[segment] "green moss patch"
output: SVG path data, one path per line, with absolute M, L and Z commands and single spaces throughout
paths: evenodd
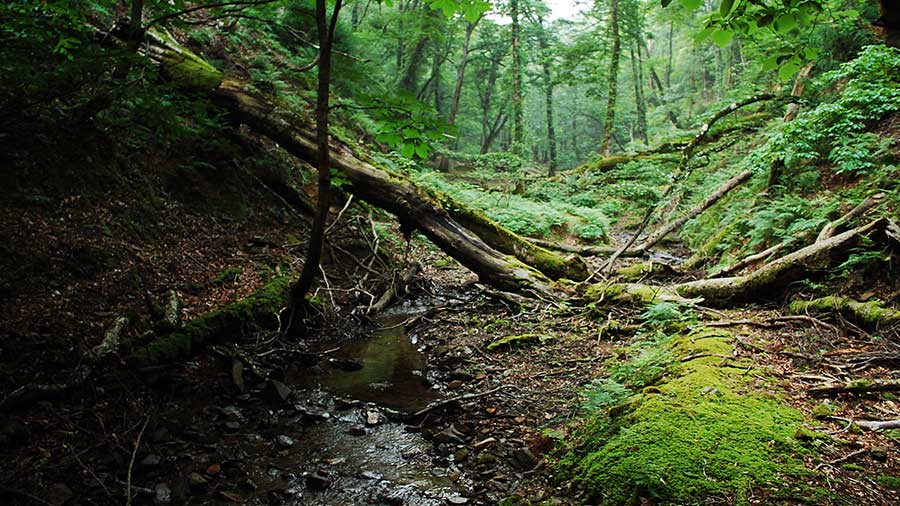
M 724 366 L 721 357 L 706 357 L 683 362 L 676 361 L 668 368 L 666 381 L 632 396 L 618 406 L 595 412 L 583 435 L 583 444 L 564 458 L 560 465 L 564 474 L 585 491 L 591 504 L 610 505 L 642 504 L 645 499 L 660 504 L 702 504 L 714 497 L 732 504 L 747 504 L 752 491 L 760 486 L 771 493 L 779 493 L 789 477 L 799 477 L 807 473 L 799 457 L 804 451 L 796 435 L 802 430 L 803 415 L 778 400 L 752 391 L 751 383 L 756 377 L 755 372 Z M 670 350 L 677 358 L 710 353 L 730 355 L 733 349 L 723 331 L 706 329 L 671 341 Z
M 238 337 L 259 329 L 275 330 L 278 326 L 277 313 L 284 303 L 291 279 L 285 275 L 274 279 L 246 298 L 200 317 L 169 334 L 159 337 L 146 346 L 131 353 L 126 360 L 131 367 L 144 367 L 157 364 L 174 362 L 188 357 L 199 348 L 209 342 Z

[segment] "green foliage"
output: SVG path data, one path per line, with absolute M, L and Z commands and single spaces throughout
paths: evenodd
M 609 230 L 608 219 L 601 211 L 594 209 L 557 201 L 539 202 L 514 194 L 487 191 L 470 183 L 449 181 L 445 176 L 436 172 L 424 171 L 413 175 L 416 182 L 446 193 L 474 208 L 485 212 L 490 217 L 516 233 L 534 237 L 548 237 L 556 233 L 562 233 L 568 230 L 586 240 L 598 240 L 605 239 Z
M 601 379 L 592 380 L 589 384 L 580 394 L 584 397 L 583 408 L 590 412 L 595 412 L 621 404 L 633 395 L 633 391 L 627 387 L 609 378 L 599 378 Z
M 663 328 L 668 327 L 675 323 L 685 322 L 696 318 L 690 307 L 675 302 L 659 301 L 648 305 L 645 311 L 641 314 L 641 318 L 651 327 L 659 327 Z

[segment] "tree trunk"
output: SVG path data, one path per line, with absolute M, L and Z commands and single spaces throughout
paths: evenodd
M 523 109 L 521 87 L 521 68 L 520 39 L 519 13 L 518 0 L 510 0 L 510 12 L 512 20 L 511 28 L 512 70 L 512 94 L 513 116 L 513 128 L 512 151 L 517 154 L 522 155 L 521 150 L 523 146 Z
M 656 300 L 703 301 L 708 306 L 729 307 L 748 301 L 769 300 L 781 294 L 791 284 L 819 273 L 826 273 L 847 259 L 854 248 L 870 240 L 897 243 L 898 227 L 887 219 L 879 219 L 869 224 L 848 231 L 821 242 L 816 243 L 784 256 L 744 276 L 700 280 L 664 287 L 635 284 L 610 284 L 596 285 L 586 293 L 586 298 L 593 300 L 611 299 L 626 302 L 650 303 Z
M 317 214 L 314 219 L 305 261 L 301 275 L 297 282 L 291 286 L 290 295 L 292 307 L 298 307 L 305 303 L 305 298 L 318 274 L 331 197 L 331 171 L 329 123 L 329 104 L 332 56 L 331 51 L 337 19 L 342 5 L 342 0 L 337 0 L 329 21 L 325 0 L 316 0 L 316 16 L 319 41 L 318 85 L 316 107 L 316 126 L 315 141 L 317 149 L 316 164 L 318 176 Z
M 467 23 L 462 55 L 457 71 L 457 76 L 447 124 L 454 125 L 456 117 L 458 113 L 463 87 L 466 68 L 468 64 L 470 52 L 470 45 L 471 37 L 477 25 L 483 17 L 479 17 L 476 21 Z
M 607 106 L 605 118 L 603 137 L 601 141 L 600 151 L 603 156 L 608 156 L 611 152 L 611 146 L 613 130 L 615 125 L 615 112 L 617 89 L 617 81 L 618 71 L 621 49 L 618 18 L 618 4 L 619 0 L 610 0 L 610 30 L 612 42 L 612 49 L 609 68 Z
M 635 93 L 635 97 L 637 117 L 638 137 L 642 140 L 645 145 L 649 144 L 647 129 L 646 107 L 643 95 L 643 74 L 639 72 L 638 65 L 640 51 L 638 48 L 638 56 L 635 55 L 634 46 L 630 50 L 630 54 Z
M 557 168 L 557 148 L 555 131 L 554 126 L 554 104 L 553 100 L 554 86 L 551 73 L 550 64 L 549 43 L 547 39 L 547 32 L 544 26 L 542 17 L 538 17 L 539 40 L 539 44 L 541 52 L 542 68 L 545 88 L 545 102 L 549 159 L 548 176 L 554 176 Z

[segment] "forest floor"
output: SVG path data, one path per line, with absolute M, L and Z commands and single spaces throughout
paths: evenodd
M 585 407 L 585 387 L 625 360 L 643 328 L 642 308 L 577 308 L 544 304 L 514 307 L 477 286 L 474 275 L 417 238 L 407 256 L 425 264 L 408 295 L 378 317 L 366 318 L 349 309 L 364 302 L 347 297 L 358 283 L 353 252 L 370 250 L 358 236 L 371 228 L 399 238 L 396 227 L 373 221 L 347 215 L 335 232 L 342 254 L 331 251 L 325 267 L 330 283 L 318 293 L 325 313 L 302 341 L 260 332 L 208 347 L 182 363 L 131 371 L 118 360 L 107 362 L 82 385 L 31 405 L 11 406 L 0 418 L 0 498 L 4 504 L 270 504 L 327 505 L 408 504 L 413 505 L 526 503 L 573 504 L 582 491 L 559 479 L 554 465 L 589 417 Z M 298 258 L 307 225 L 253 179 L 221 182 L 219 173 L 189 175 L 166 167 L 132 177 L 159 177 L 146 186 L 164 189 L 157 197 L 115 182 L 78 197 L 67 197 L 71 189 L 18 188 L 3 197 L 0 215 L 0 314 L 2 318 L 0 400 L 27 384 L 55 385 L 74 382 L 90 365 L 83 360 L 120 315 L 132 321 L 122 337 L 137 338 L 137 328 L 149 328 L 170 289 L 179 294 L 187 320 L 247 296 Z M 779 308 L 769 306 L 730 311 L 697 308 L 693 327 L 727 324 L 735 343 L 733 360 L 747 359 L 775 381 L 778 398 L 805 414 L 806 428 L 821 435 L 814 454 L 805 456 L 811 482 L 825 492 L 812 503 L 897 505 L 900 469 L 898 433 L 859 432 L 845 420 L 900 417 L 900 407 L 892 393 L 811 395 L 809 387 L 849 378 L 888 378 L 897 362 L 897 329 L 880 329 L 876 335 L 846 322 L 826 323 L 810 318 L 775 324 Z M 221 207 L 193 207 L 219 193 Z M 221 188 L 240 188 L 246 207 Z M 179 194 L 187 176 L 195 193 Z M 616 333 L 609 329 L 612 319 L 623 325 Z
M 471 274 L 430 247 L 419 244 L 411 255 L 428 265 L 409 296 L 393 310 L 392 326 L 407 329 L 399 337 L 415 344 L 409 356 L 401 355 L 351 394 L 323 378 L 374 367 L 359 346 L 378 336 L 377 326 L 366 322 L 326 324 L 303 343 L 266 334 L 212 347 L 187 362 L 139 375 L 113 372 L 67 398 L 44 402 L 4 419 L 2 475 L 7 477 L 0 490 L 10 504 L 122 504 L 129 481 L 137 504 L 163 503 L 244 504 L 493 504 L 511 496 L 526 503 L 570 504 L 580 492 L 553 478 L 559 441 L 584 423 L 582 389 L 591 379 L 603 377 L 610 364 L 622 360 L 641 322 L 639 311 L 615 309 L 615 319 L 633 326 L 629 332 L 608 335 L 603 319 L 584 311 L 536 305 L 524 311 L 484 295 Z M 888 344 L 859 329 L 842 330 L 811 318 L 780 326 L 766 324 L 779 315 L 772 307 L 735 311 L 700 310 L 698 325 L 727 325 L 734 330 L 736 359 L 745 357 L 779 381 L 786 402 L 807 415 L 809 429 L 832 436 L 807 463 L 818 485 L 834 494 L 819 504 L 896 504 L 900 497 L 889 478 L 900 476 L 896 436 L 850 430 L 844 421 L 878 413 L 888 419 L 900 411 L 891 395 L 834 395 L 824 416 L 822 398 L 809 395 L 807 387 L 834 379 L 847 366 L 859 377 L 881 377 L 887 372 L 879 366 L 843 360 L 876 351 L 883 355 Z M 233 294 L 209 293 L 225 302 L 257 287 L 255 277 L 237 276 L 226 284 Z M 419 399 L 401 403 L 397 398 L 409 385 L 390 390 L 409 371 L 420 378 Z M 255 356 L 244 390 L 236 386 L 232 370 L 235 356 Z M 8 378 L 50 378 L 67 370 L 33 361 L 33 368 Z M 416 418 L 404 416 L 436 399 L 459 399 Z M 245 269 L 255 273 L 254 262 L 272 263 L 283 250 L 254 255 Z M 187 299 L 195 315 L 214 302 Z M 519 337 L 508 345 L 490 345 L 509 336 Z M 237 241 L 251 243 L 258 230 Z M 204 280 L 217 274 L 203 271 Z

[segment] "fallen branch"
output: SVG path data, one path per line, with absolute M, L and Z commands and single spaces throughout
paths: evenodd
M 410 419 L 419 417 L 441 408 L 455 403 L 468 401 L 487 396 L 512 386 L 504 384 L 489 390 L 477 393 L 471 393 L 458 396 L 443 400 L 432 404 L 424 408 L 409 416 Z
M 770 257 L 779 252 L 790 243 L 797 242 L 805 242 L 811 239 L 813 231 L 811 229 L 796 237 L 772 246 L 758 253 L 752 254 L 732 265 L 716 273 L 711 277 L 724 277 L 740 271 Z M 827 224 L 822 228 L 814 242 L 822 242 L 834 236 L 837 230 L 860 216 L 883 200 L 884 194 L 878 193 L 865 199 L 850 211 L 837 219 Z
M 148 414 L 141 428 L 136 440 L 127 471 L 126 492 L 126 506 L 130 506 L 133 498 L 132 491 L 132 473 L 137 454 L 140 447 L 142 437 L 150 420 L 150 415 Z
M 748 180 L 752 175 L 752 171 L 744 171 L 728 180 L 702 202 L 695 206 L 682 216 L 666 224 L 661 227 L 636 248 L 638 250 L 647 251 L 658 243 L 669 234 L 676 230 L 690 220 L 702 213 L 717 202 L 732 190 Z
M 811 388 L 807 391 L 812 395 L 831 395 L 843 393 L 862 393 L 883 392 L 900 391 L 900 381 L 888 381 L 861 379 L 842 384 L 830 385 L 824 385 Z
M 412 282 L 415 277 L 422 269 L 422 264 L 418 262 L 413 262 L 403 274 L 399 281 L 392 279 L 391 283 L 379 299 L 366 310 L 366 314 L 372 314 L 382 311 L 395 297 L 406 293 L 408 285 Z
M 696 147 L 705 140 L 711 127 L 718 121 L 729 114 L 743 107 L 760 101 L 773 99 L 776 95 L 766 94 L 760 94 L 732 104 L 718 111 L 703 125 L 697 135 L 683 148 L 678 166 L 673 172 L 673 181 L 654 205 L 650 206 L 646 212 L 639 226 L 630 239 L 615 252 L 601 269 L 608 271 L 618 257 L 632 246 L 648 225 L 652 216 L 659 207 L 662 202 L 666 201 L 680 181 L 679 181 L 686 169 Z
M 885 196 L 883 193 L 878 193 L 868 197 L 850 211 L 839 218 L 829 223 L 822 228 L 815 241 L 816 242 L 821 242 L 833 236 L 840 227 L 861 216 L 867 211 L 881 202 Z
M 900 419 L 896 420 L 876 421 L 857 420 L 853 422 L 861 428 L 875 431 L 893 429 L 900 429 Z
M 900 322 L 900 311 L 884 307 L 881 302 L 876 300 L 864 302 L 858 302 L 848 297 L 834 296 L 828 296 L 808 301 L 794 301 L 788 306 L 791 312 L 800 314 L 813 313 L 822 313 L 829 314 L 836 313 L 848 319 L 869 329 L 875 329 L 883 325 L 892 325 Z

